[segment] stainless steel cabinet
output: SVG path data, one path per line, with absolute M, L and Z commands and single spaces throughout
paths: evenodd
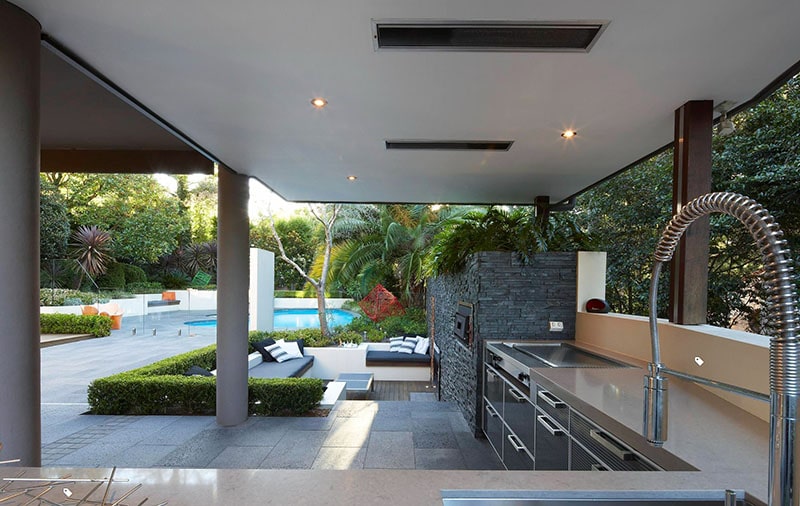
M 554 419 L 541 409 L 537 409 L 535 451 L 536 459 L 535 470 L 569 470 L 569 460 L 570 440 L 568 432 L 565 428 L 559 425 Z

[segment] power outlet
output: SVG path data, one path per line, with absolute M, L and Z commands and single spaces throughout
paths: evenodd
M 549 328 L 550 332 L 562 332 L 564 328 L 563 323 L 564 322 L 558 321 L 550 321 L 549 324 Z

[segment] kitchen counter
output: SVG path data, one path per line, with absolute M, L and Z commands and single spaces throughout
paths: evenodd
M 766 503 L 768 456 L 768 427 L 766 423 L 699 387 L 670 377 L 669 436 L 664 449 L 700 471 L 642 472 L 483 471 L 362 470 L 342 471 L 290 470 L 143 469 L 117 469 L 115 477 L 130 481 L 113 485 L 118 497 L 140 482 L 143 486 L 131 496 L 131 504 L 137 504 L 145 497 L 151 498 L 146 505 L 168 501 L 169 505 L 288 504 L 299 505 L 341 504 L 362 505 L 441 505 L 441 489 L 492 490 L 745 490 L 756 500 Z M 536 369 L 534 380 L 656 461 L 664 457 L 645 443 L 639 434 L 642 422 L 642 369 L 543 369 Z M 27 477 L 39 476 L 108 477 L 112 469 L 35 468 L 24 470 Z M 5 466 L 0 469 L 3 477 L 16 476 L 23 470 Z

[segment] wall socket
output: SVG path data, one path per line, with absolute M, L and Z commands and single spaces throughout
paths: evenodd
M 563 322 L 559 321 L 549 321 L 549 331 L 554 332 L 560 332 L 564 330 Z

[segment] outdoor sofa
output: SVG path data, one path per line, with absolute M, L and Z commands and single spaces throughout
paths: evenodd
M 257 351 L 248 356 L 249 377 L 258 378 L 297 378 L 302 377 L 313 365 L 315 356 L 303 354 L 303 340 L 297 340 L 298 349 L 303 356 L 286 360 L 281 362 L 277 361 L 267 349 L 272 345 L 277 344 L 273 339 L 269 339 L 253 344 Z

